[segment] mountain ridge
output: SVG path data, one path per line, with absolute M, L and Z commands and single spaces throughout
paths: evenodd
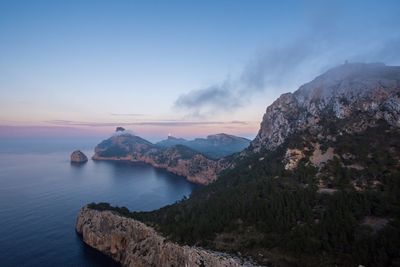
M 189 147 L 200 152 L 209 157 L 216 159 L 225 157 L 242 150 L 249 146 L 250 140 L 245 138 L 227 134 L 225 133 L 220 133 L 218 134 L 209 135 L 205 138 L 196 138 L 192 140 L 187 140 L 182 138 L 178 138 L 170 136 L 165 140 L 156 143 L 156 145 L 163 147 L 169 147 L 178 144 L 184 145 Z
M 284 94 L 268 107 L 261 123 L 259 133 L 248 148 L 235 159 L 234 167 L 221 174 L 214 183 L 194 193 L 185 201 L 147 213 L 132 213 L 133 217 L 153 225 L 166 235 L 183 244 L 197 244 L 223 251 L 237 251 L 254 258 L 261 264 L 276 266 L 375 266 L 400 266 L 400 253 L 393 251 L 390 247 L 398 247 L 400 240 L 400 164 L 400 68 L 376 64 L 348 64 L 328 71 L 293 93 Z
M 163 146 L 152 143 L 140 137 L 119 129 L 118 132 L 108 139 L 105 140 L 96 146 L 94 155 L 91 159 L 98 160 L 114 160 L 137 161 L 147 163 L 155 167 L 165 169 L 173 173 L 186 177 L 189 181 L 200 184 L 207 184 L 215 181 L 219 173 L 231 165 L 231 161 L 229 156 L 217 158 L 213 158 L 186 145 L 178 142 L 168 146 Z M 217 143 L 225 137 L 239 139 L 238 137 L 225 135 L 219 135 L 213 141 Z M 181 139 L 169 138 L 174 142 Z M 225 149 L 222 154 L 227 154 Z M 221 149 L 217 145 L 216 150 Z
M 231 167 L 222 172 L 214 182 L 193 192 L 189 198 L 150 212 L 129 212 L 125 215 L 150 225 L 169 239 L 184 245 L 193 245 L 253 257 L 260 265 L 272 266 L 400 266 L 400 250 L 394 249 L 400 246 L 400 67 L 390 67 L 380 64 L 345 64 L 326 72 L 293 93 L 284 94 L 268 107 L 261 123 L 259 133 L 250 146 L 233 159 Z
M 323 115 L 332 112 L 335 117 L 343 119 L 358 111 L 372 114 L 366 114 L 376 119 L 383 119 L 396 127 L 400 126 L 400 120 L 398 114 L 400 110 L 400 101 L 398 92 L 400 85 L 400 67 L 389 67 L 383 64 L 347 63 L 327 71 L 310 82 L 303 85 L 293 93 L 283 94 L 268 107 L 261 124 L 259 132 L 251 144 L 252 149 L 258 150 L 262 146 L 268 149 L 274 149 L 283 142 L 285 138 L 296 130 L 317 125 Z

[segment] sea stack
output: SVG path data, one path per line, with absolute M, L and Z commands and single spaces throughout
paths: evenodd
M 79 150 L 74 151 L 71 155 L 71 163 L 75 163 L 79 164 L 87 162 L 88 160 L 87 156 L 82 152 Z

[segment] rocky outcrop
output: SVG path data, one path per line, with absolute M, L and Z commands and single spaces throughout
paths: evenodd
M 112 211 L 99 211 L 85 207 L 80 210 L 76 223 L 76 230 L 82 237 L 84 242 L 88 245 L 111 257 L 123 266 L 136 267 L 159 266 L 167 267 L 170 266 L 187 266 L 194 267 L 198 266 L 223 267 L 246 266 L 253 266 L 249 263 L 244 263 L 239 259 L 225 254 L 208 251 L 200 248 L 187 246 L 182 246 L 167 240 L 156 232 L 154 229 L 140 222 L 130 218 L 123 217 Z
M 73 152 L 70 157 L 71 163 L 74 163 L 79 164 L 87 162 L 88 160 L 87 156 L 82 152 L 79 150 L 77 150 Z
M 298 149 L 287 149 L 286 154 L 285 152 L 284 165 L 285 163 L 284 168 L 287 170 L 292 170 L 296 168 L 301 160 L 305 157 L 304 152 Z
M 395 127 L 400 127 L 400 67 L 392 67 L 381 64 L 345 64 L 330 70 L 308 83 L 302 86 L 296 92 L 283 94 L 271 105 L 267 109 L 262 121 L 258 134 L 251 144 L 251 150 L 257 152 L 262 149 L 273 150 L 283 143 L 293 132 L 309 129 L 318 135 L 328 125 L 321 125 L 328 117 L 347 122 L 342 129 L 348 132 L 360 132 L 371 126 L 375 125 L 378 120 L 383 120 Z
M 186 177 L 189 181 L 200 184 L 208 184 L 216 180 L 219 173 L 224 169 L 230 166 L 230 161 L 226 159 L 217 160 L 207 157 L 201 153 L 183 145 L 176 145 L 169 147 L 162 147 L 155 145 L 144 139 L 129 133 L 123 133 L 119 133 L 100 143 L 95 149 L 94 160 L 122 160 L 147 163 L 155 167 L 165 169 L 172 173 Z
M 373 182 L 375 178 L 366 172 L 362 172 L 370 167 L 368 162 L 378 162 L 392 171 L 400 167 L 400 152 L 396 140 L 400 133 L 400 67 L 392 67 L 381 64 L 345 64 L 330 70 L 301 87 L 293 93 L 287 93 L 282 95 L 272 104 L 268 107 L 261 123 L 260 130 L 248 149 L 241 153 L 242 158 L 257 152 L 263 156 L 273 151 L 278 153 L 282 159 L 286 170 L 295 172 L 299 166 L 310 166 L 315 167 L 319 187 L 323 189 L 340 185 L 337 170 L 343 168 L 341 179 L 352 181 L 348 185 L 359 191 L 374 187 Z M 385 153 L 379 152 L 385 149 Z

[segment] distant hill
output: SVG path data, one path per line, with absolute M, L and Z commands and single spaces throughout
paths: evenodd
M 118 127 L 116 133 L 111 137 L 103 141 L 95 147 L 95 151 L 94 160 L 118 160 L 135 161 L 147 163 L 155 167 L 162 168 L 179 175 L 185 176 L 189 181 L 201 184 L 207 184 L 216 180 L 218 173 L 230 165 L 230 160 L 224 158 L 214 159 L 182 143 L 180 139 L 170 138 L 168 146 L 164 146 L 156 145 L 138 136 L 136 136 Z M 218 145 L 213 150 L 218 153 L 218 148 L 222 149 L 222 137 L 218 141 Z M 178 140 L 181 142 L 172 142 Z
M 238 137 L 233 135 L 229 135 L 224 133 L 219 133 L 221 134 L 210 135 L 205 138 L 197 138 L 193 140 L 188 140 L 181 138 L 177 138 L 170 136 L 165 140 L 156 143 L 157 146 L 166 147 L 170 147 L 178 144 L 183 145 L 198 151 L 207 156 L 216 159 L 220 158 L 225 157 L 234 153 L 242 151 L 250 145 L 251 140 L 242 137 Z

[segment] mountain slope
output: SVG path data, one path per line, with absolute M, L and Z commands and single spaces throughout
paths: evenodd
M 399 115 L 400 107 L 399 91 L 400 67 L 389 67 L 382 64 L 367 64 L 357 63 L 355 64 L 345 64 L 330 70 L 308 83 L 300 87 L 296 92 L 284 94 L 277 99 L 272 105 L 268 107 L 262 121 L 259 133 L 251 145 L 254 150 L 264 149 L 273 149 L 282 144 L 285 139 L 294 132 L 307 128 L 311 129 L 318 133 L 327 126 L 320 123 L 323 118 L 333 118 L 343 120 L 349 119 L 347 127 L 341 130 L 350 131 L 363 131 L 380 119 L 384 120 L 392 126 L 400 127 Z
M 168 138 L 155 144 L 162 147 L 170 147 L 179 144 L 184 145 L 188 147 L 198 151 L 209 157 L 216 159 L 228 156 L 234 153 L 239 152 L 248 147 L 251 141 L 245 138 L 221 133 L 220 134 L 210 135 L 205 138 L 197 138 L 193 140 L 188 140 L 181 138 L 177 138 L 169 136 Z
M 321 189 L 334 184 L 344 175 L 354 189 L 361 190 L 368 186 L 380 184 L 379 175 L 363 174 L 377 168 L 390 166 L 397 169 L 400 156 L 397 138 L 400 121 L 400 67 L 389 67 L 382 64 L 359 64 L 345 64 L 330 70 L 308 83 L 300 87 L 296 92 L 285 94 L 268 107 L 257 136 L 252 142 L 247 152 L 252 153 L 259 151 L 273 150 L 287 140 L 295 140 L 288 143 L 283 160 L 286 169 L 295 169 L 300 162 L 317 168 L 318 185 Z M 343 167 L 342 175 L 332 172 L 333 164 Z
M 328 71 L 293 93 L 284 94 L 266 109 L 259 133 L 248 148 L 235 161 L 234 168 L 224 171 L 215 182 L 194 192 L 190 198 L 151 212 L 137 212 L 126 214 L 156 228 L 166 236 L 183 244 L 194 244 L 209 248 L 253 257 L 261 264 L 272 266 L 389 266 L 400 266 L 400 159 L 400 67 L 390 67 L 380 64 L 346 64 Z
M 224 174 L 213 184 L 195 193 L 189 200 L 149 213 L 139 213 L 134 216 L 150 223 L 155 223 L 161 231 L 184 243 L 197 244 L 227 251 L 238 251 L 256 258 L 262 263 L 272 262 L 277 265 L 354 266 L 361 264 L 369 266 L 399 265 L 399 251 L 391 248 L 399 246 L 400 238 L 400 134 L 399 125 L 400 68 L 374 64 L 348 64 L 328 71 L 292 94 L 284 94 L 267 109 L 258 135 L 236 164 L 234 169 Z
M 92 159 L 101 159 L 112 158 L 117 159 L 130 158 L 131 156 L 138 157 L 138 156 L 156 148 L 152 143 L 138 136 L 137 136 L 128 133 L 124 134 L 118 134 L 114 135 L 110 138 L 103 141 L 95 147 L 95 154 Z

